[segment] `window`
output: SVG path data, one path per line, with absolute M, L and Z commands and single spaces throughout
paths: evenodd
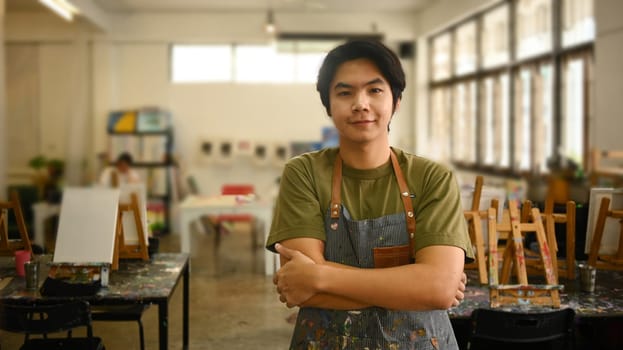
M 172 49 L 172 82 L 178 83 L 217 82 L 224 82 L 231 81 L 232 77 L 232 53 L 231 46 L 225 45 L 174 45 Z
M 173 45 L 171 59 L 172 83 L 218 83 L 223 82 L 246 83 L 316 83 L 318 70 L 327 52 L 340 42 L 333 40 L 283 40 L 274 45 Z
M 587 120 L 591 112 L 593 49 L 594 35 L 593 0 L 504 0 L 434 35 L 429 42 L 431 54 L 430 105 L 431 140 L 435 142 L 436 157 L 453 162 L 456 166 L 476 170 L 520 174 L 525 173 L 540 174 L 549 173 L 552 161 L 567 160 L 582 166 L 587 158 Z
M 273 46 L 260 46 L 242 45 L 235 47 L 235 82 L 244 83 L 282 83 L 294 81 L 294 54 L 277 52 Z

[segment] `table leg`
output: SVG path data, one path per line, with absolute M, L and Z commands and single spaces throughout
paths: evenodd
M 184 284 L 183 289 L 183 349 L 189 349 L 189 288 L 190 290 L 189 281 L 189 274 L 190 266 L 189 268 L 190 260 L 184 269 L 183 280 Z
M 159 334 L 159 349 L 164 350 L 168 349 L 168 300 L 158 302 L 158 312 Z
M 265 275 L 269 276 L 273 275 L 275 270 L 276 264 L 276 256 L 277 255 L 266 249 L 264 249 L 265 255 Z M 259 218 L 263 221 L 264 225 L 263 226 L 264 230 L 262 246 L 266 243 L 270 230 L 271 223 L 272 219 L 271 211 L 262 212 Z
M 187 212 L 186 214 L 183 208 L 180 212 L 180 225 L 181 253 L 190 253 L 190 222 L 191 224 L 190 216 Z

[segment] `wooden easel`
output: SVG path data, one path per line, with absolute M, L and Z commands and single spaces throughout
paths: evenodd
M 464 215 L 467 222 L 470 239 L 475 248 L 475 261 L 465 265 L 464 269 L 477 269 L 479 274 L 479 280 L 481 284 L 487 284 L 488 281 L 486 269 L 485 248 L 483 238 L 481 222 L 482 213 L 479 209 L 483 183 L 483 176 L 477 176 L 476 178 L 472 200 L 471 206 L 470 210 L 464 212 Z
M 589 252 L 588 265 L 601 269 L 612 270 L 623 270 L 623 210 L 609 210 L 611 199 L 604 196 L 601 200 L 599 212 L 595 226 Z M 605 225 L 608 218 L 619 220 L 620 228 L 620 232 L 617 252 L 613 255 L 599 255 L 599 250 L 601 246 Z
M 23 215 L 19 198 L 17 191 L 11 191 L 11 199 L 8 201 L 0 201 L 0 255 L 12 255 L 17 250 L 23 250 L 32 251 L 30 240 L 27 231 Z M 9 240 L 8 233 L 8 228 L 9 210 L 13 211 L 20 235 L 20 240 Z
M 542 220 L 544 221 L 546 237 L 553 256 L 557 258 L 558 247 L 555 229 L 555 224 L 563 222 L 566 226 L 565 242 L 566 240 L 566 253 L 564 259 L 552 258 L 552 266 L 557 279 L 561 274 L 565 278 L 571 280 L 575 279 L 575 233 L 576 205 L 574 201 L 567 201 L 565 213 L 554 213 L 554 201 L 551 196 L 546 199 Z M 532 220 L 531 215 L 532 205 L 529 201 L 525 201 L 522 210 L 522 221 L 526 222 Z M 528 259 L 526 262 L 527 266 L 538 273 L 543 272 L 543 267 L 540 260 Z M 530 251 L 526 248 L 526 254 L 534 257 L 538 257 L 538 253 Z
M 131 194 L 131 200 L 129 204 L 119 204 L 119 208 L 117 216 L 117 221 L 113 257 L 112 269 L 117 270 L 119 266 L 119 259 L 141 259 L 145 261 L 149 260 L 147 244 L 145 240 L 145 228 L 141 219 L 138 202 L 138 198 L 135 192 Z M 131 212 L 136 226 L 138 239 L 138 244 L 128 245 L 125 242 L 123 227 L 123 213 L 128 211 Z
M 552 264 L 552 260 L 541 217 L 537 208 L 530 209 L 533 222 L 521 223 L 516 201 L 509 201 L 509 211 L 504 214 L 510 217 L 510 221 L 498 224 L 495 209 L 491 207 L 488 212 L 489 216 L 488 224 L 489 232 L 489 270 L 490 292 L 490 307 L 497 307 L 508 304 L 526 304 L 547 305 L 555 307 L 560 307 L 559 287 Z M 522 232 L 536 232 L 541 259 L 544 269 L 546 285 L 528 284 Z M 508 237 L 503 259 L 501 285 L 498 276 L 497 232 L 508 232 Z M 509 284 L 511 269 L 514 266 L 518 284 Z

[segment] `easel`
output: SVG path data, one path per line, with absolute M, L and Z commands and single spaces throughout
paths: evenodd
M 131 200 L 129 204 L 124 204 L 120 203 L 117 217 L 117 221 L 113 257 L 112 269 L 117 270 L 119 266 L 119 259 L 141 259 L 145 261 L 149 260 L 147 245 L 145 238 L 145 228 L 142 221 L 139 209 L 137 194 L 132 192 L 130 196 Z M 123 227 L 123 212 L 131 212 L 134 219 L 135 226 L 137 230 L 138 244 L 128 245 L 125 243 L 125 239 Z
M 560 308 L 559 286 L 552 265 L 552 261 L 540 213 L 535 207 L 531 209 L 532 222 L 521 223 L 516 201 L 509 201 L 509 209 L 507 214 L 510 218 L 509 223 L 498 224 L 495 209 L 491 207 L 488 211 L 489 250 L 490 307 L 497 307 L 508 304 L 526 304 L 547 305 Z M 546 285 L 540 285 L 528 284 L 522 232 L 536 232 L 540 254 L 544 269 Z M 508 232 L 508 237 L 503 259 L 501 285 L 498 279 L 498 268 L 497 237 L 496 232 Z M 508 284 L 510 279 L 511 265 L 514 265 L 518 284 Z
M 487 284 L 488 282 L 486 270 L 485 249 L 483 238 L 481 222 L 481 213 L 479 209 L 483 183 L 483 176 L 477 176 L 476 178 L 472 200 L 471 206 L 470 210 L 464 212 L 465 219 L 467 220 L 468 230 L 471 242 L 475 247 L 475 261 L 465 265 L 464 269 L 477 269 L 479 274 L 479 280 L 481 284 Z
M 19 194 L 15 191 L 11 191 L 11 201 L 0 201 L 0 255 L 12 255 L 17 250 L 24 249 L 22 250 L 32 251 L 30 240 L 27 232 L 19 199 Z M 9 240 L 8 233 L 8 228 L 9 210 L 13 210 L 14 215 L 16 220 L 21 240 Z
M 612 270 L 623 270 L 623 210 L 609 210 L 611 199 L 609 198 L 605 197 L 601 199 L 600 207 L 591 243 L 588 261 L 588 265 L 601 269 Z M 599 255 L 599 250 L 601 246 L 605 225 L 608 218 L 618 219 L 620 224 L 620 232 L 617 251 L 615 255 Z
M 576 205 L 574 201 L 567 201 L 565 205 L 566 206 L 565 213 L 554 213 L 554 200 L 551 196 L 546 199 L 542 220 L 544 221 L 546 237 L 554 257 L 557 257 L 558 247 L 555 229 L 555 224 L 563 222 L 566 226 L 565 241 L 566 239 L 566 252 L 564 260 L 556 258 L 552 259 L 552 266 L 557 279 L 561 275 L 570 280 L 575 279 L 575 233 Z M 528 201 L 525 201 L 522 210 L 522 221 L 527 222 L 531 219 L 532 204 Z M 528 259 L 527 262 L 528 267 L 534 268 L 540 274 L 544 267 L 539 262 Z M 533 256 L 538 256 L 538 253 L 530 251 L 526 249 L 527 254 Z

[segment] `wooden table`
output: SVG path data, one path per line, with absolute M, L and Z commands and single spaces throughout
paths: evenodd
M 188 349 L 189 339 L 189 254 L 155 254 L 150 261 L 134 260 L 121 260 L 119 270 L 110 272 L 109 286 L 101 289 L 96 295 L 88 297 L 44 297 L 37 291 L 30 291 L 25 289 L 25 281 L 23 277 L 15 277 L 15 266 L 5 265 L 0 267 L 0 277 L 14 276 L 10 283 L 0 290 L 0 302 L 22 303 L 26 304 L 42 300 L 55 300 L 62 301 L 76 299 L 86 300 L 93 305 L 117 305 L 150 304 L 158 305 L 159 349 L 168 349 L 168 312 L 169 302 L 179 282 L 183 279 L 183 348 Z M 40 285 L 43 281 L 43 276 L 47 275 L 47 265 L 41 264 Z

